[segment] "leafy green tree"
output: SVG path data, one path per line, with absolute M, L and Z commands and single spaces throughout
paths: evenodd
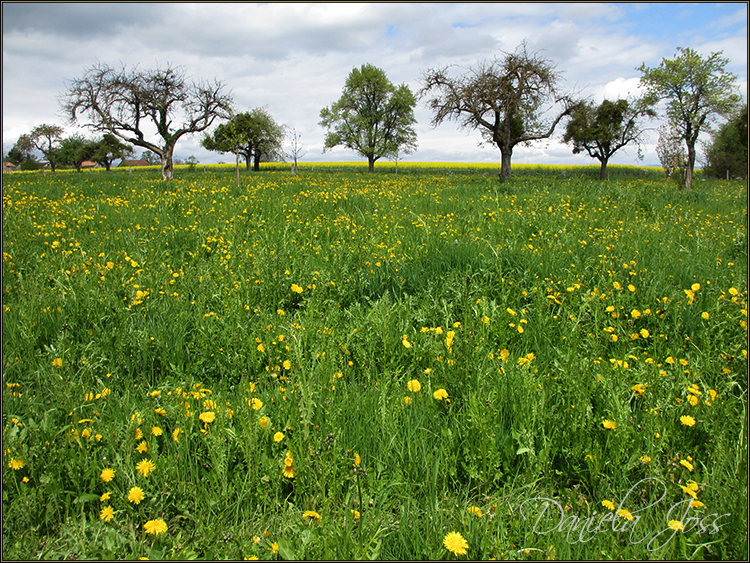
M 175 145 L 182 136 L 206 130 L 217 118 L 228 117 L 232 99 L 231 95 L 223 93 L 224 84 L 218 81 L 212 83 L 198 82 L 187 83 L 184 70 L 170 67 L 154 70 L 141 70 L 136 67 L 131 71 L 111 68 L 105 64 L 97 64 L 87 70 L 82 78 L 73 80 L 62 100 L 63 110 L 73 124 L 84 114 L 90 122 L 85 125 L 99 131 L 107 131 L 132 144 L 149 150 L 159 155 L 163 179 L 171 180 L 174 174 L 173 159 Z M 149 123 L 154 126 L 161 141 L 147 141 L 145 126 Z
M 201 143 L 203 147 L 209 150 L 221 153 L 232 153 L 245 159 L 247 171 L 251 170 L 251 161 L 254 170 L 258 171 L 261 160 L 271 161 L 283 158 L 282 142 L 284 137 L 284 127 L 278 124 L 268 112 L 266 108 L 255 108 L 249 112 L 237 114 L 231 117 L 229 122 L 221 124 L 209 135 L 205 135 Z
M 116 160 L 129 158 L 134 155 L 133 147 L 120 141 L 117 137 L 110 133 L 105 133 L 101 139 L 93 144 L 93 147 L 89 158 L 110 171 L 112 163 Z
M 711 142 L 705 147 L 706 165 L 703 172 L 709 176 L 718 178 L 731 177 L 737 177 L 746 178 L 748 165 L 747 140 L 747 126 L 748 118 L 747 105 L 744 105 L 738 115 L 720 127 L 718 131 L 714 134 Z
M 573 154 L 587 152 L 589 156 L 601 161 L 600 180 L 607 180 L 607 165 L 609 160 L 617 151 L 630 144 L 638 145 L 638 156 L 642 159 L 640 144 L 643 128 L 639 121 L 643 116 L 654 117 L 656 113 L 651 106 L 651 100 L 641 99 L 633 102 L 623 99 L 615 101 L 604 100 L 597 108 L 591 103 L 580 103 L 572 112 L 563 139 L 564 143 L 573 143 Z
M 49 124 L 43 124 L 34 128 L 30 133 L 29 137 L 32 148 L 41 152 L 49 163 L 52 172 L 55 172 L 57 164 L 59 161 L 59 151 L 64 129 L 58 126 Z
M 83 162 L 90 159 L 94 149 L 94 142 L 91 141 L 79 135 L 74 135 L 62 140 L 58 151 L 58 160 L 60 164 L 71 165 L 79 172 L 81 172 L 81 166 Z
M 5 160 L 15 165 L 19 165 L 28 160 L 33 158 L 33 153 L 34 149 L 29 135 L 25 134 L 20 136 L 14 146 L 9 151 L 5 157 Z
M 383 157 L 390 157 L 400 151 L 410 153 L 416 149 L 417 135 L 412 126 L 416 123 L 414 112 L 417 99 L 406 84 L 395 86 L 387 77 L 384 71 L 370 64 L 364 64 L 359 69 L 355 68 L 351 71 L 347 79 L 340 99 L 329 107 L 323 108 L 320 113 L 320 125 L 328 130 L 324 144 L 324 151 L 340 145 L 353 150 L 367 159 L 369 172 L 374 172 L 374 162 Z
M 667 100 L 667 117 L 670 122 L 679 132 L 686 145 L 687 157 L 685 172 L 685 189 L 691 189 L 696 157 L 696 143 L 701 132 L 718 116 L 728 117 L 734 114 L 738 108 L 741 99 L 737 92 L 736 76 L 724 70 L 729 61 L 721 56 L 723 52 L 713 53 L 705 59 L 692 49 L 679 47 L 680 54 L 673 59 L 663 59 L 658 67 L 650 68 L 643 64 L 637 69 L 642 73 L 641 82 L 649 94 L 659 99 Z
M 522 43 L 514 53 L 506 53 L 504 58 L 482 63 L 456 78 L 448 76 L 448 67 L 428 70 L 423 75 L 423 87 L 419 93 L 421 98 L 433 92 L 438 94 L 426 103 L 434 114 L 432 122 L 434 127 L 446 120 L 456 120 L 463 128 L 480 129 L 485 142 L 494 144 L 500 149 L 502 165 L 500 179 L 505 180 L 511 178 L 511 162 L 513 150 L 516 145 L 527 145 L 534 141 L 549 138 L 560 121 L 572 111 L 576 104 L 567 96 L 560 95 L 556 86 L 560 76 L 552 62 L 526 50 L 526 44 Z M 551 122 L 547 123 L 540 119 L 544 107 L 562 103 L 562 109 Z

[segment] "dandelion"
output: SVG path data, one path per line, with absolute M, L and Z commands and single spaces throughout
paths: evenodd
M 410 405 L 412 402 L 412 398 L 407 396 L 405 396 L 402 401 L 406 405 Z
M 296 284 L 292 284 L 291 287 L 291 291 L 295 293 L 300 294 L 304 291 L 303 288 Z
M 622 287 L 620 283 L 618 282 L 613 282 L 613 286 L 616 290 L 620 290 Z
M 319 513 L 315 511 L 309 510 L 303 512 L 303 518 L 308 518 L 312 520 L 320 521 L 321 517 Z
M 291 451 L 288 451 L 285 457 L 284 462 L 284 467 L 282 471 L 283 476 L 290 479 L 296 477 L 296 472 L 293 466 L 293 459 Z
M 156 398 L 160 395 L 161 391 L 162 390 L 155 390 L 151 392 L 150 391 L 149 395 L 154 398 Z
M 355 520 L 359 520 L 361 517 L 361 515 L 359 511 L 351 509 L 350 511 L 353 516 L 354 521 Z
M 682 465 L 691 472 L 694 470 L 694 466 L 689 461 L 685 460 L 681 460 L 680 463 Z
M 441 389 L 436 390 L 433 394 L 434 399 L 439 400 L 443 400 L 448 398 L 448 394 L 446 390 L 441 388 Z
M 137 452 L 140 453 L 146 453 L 148 450 L 148 446 L 147 442 L 143 441 L 142 441 L 138 444 L 137 448 Z
M 274 542 L 271 544 L 271 548 L 269 548 L 269 552 L 270 551 L 275 555 L 279 553 L 279 546 L 277 542 Z
M 694 508 L 701 508 L 705 507 L 705 504 L 700 501 L 696 500 L 692 500 L 694 501 L 691 501 L 691 507 Z
M 250 402 L 252 409 L 256 411 L 261 409 L 263 405 L 262 401 L 256 398 L 252 398 Z
M 258 344 L 256 348 L 258 352 L 263 353 L 265 350 L 265 348 L 263 344 L 261 343 L 259 344 Z
M 167 413 L 166 410 L 160 407 L 155 409 L 154 410 L 155 413 L 160 415 L 161 416 L 166 416 Z
M 156 437 L 163 435 L 163 432 L 161 428 L 159 427 L 152 427 L 151 432 L 152 435 Z
M 631 317 L 635 319 L 639 318 L 641 316 L 641 312 L 639 310 L 635 309 L 634 308 L 631 312 Z
M 259 419 L 259 424 L 262 429 L 265 429 L 269 421 L 269 418 L 266 416 L 264 416 Z
M 607 419 L 602 422 L 603 427 L 606 429 L 615 429 L 617 428 L 617 424 L 615 421 Z
M 58 367 L 58 368 L 62 366 L 62 359 L 60 358 L 55 358 L 51 363 L 52 366 L 54 367 Z
M 635 392 L 639 397 L 644 395 L 646 390 L 647 386 L 646 384 L 639 383 L 630 388 L 632 389 L 631 390 Z
M 128 493 L 128 501 L 134 504 L 138 505 L 145 497 L 143 491 L 140 487 L 132 487 Z
M 701 315 L 704 320 L 708 320 L 710 318 L 710 314 L 707 312 L 703 312 Z
M 699 400 L 697 396 L 691 394 L 691 395 L 688 396 L 688 402 L 692 405 L 690 406 L 695 406 L 698 404 Z
M 649 337 L 650 336 L 650 332 L 646 329 L 644 328 L 640 330 L 640 333 L 641 337 L 645 339 Z
M 683 425 L 690 426 L 690 427 L 694 426 L 696 422 L 694 418 L 693 417 L 688 415 L 680 416 L 680 420 Z
M 25 465 L 24 461 L 19 459 L 11 458 L 8 467 L 16 471 L 22 469 Z
M 109 492 L 104 492 L 100 497 L 100 502 L 103 502 L 110 499 L 111 495 L 111 493 Z
M 284 360 L 282 364 L 282 367 L 286 370 L 290 370 L 292 366 L 291 361 L 287 360 Z
M 631 292 L 635 292 L 636 290 L 635 286 L 633 284 L 629 284 L 628 286 L 628 290 Z
M 356 467 L 360 465 L 361 463 L 361 456 L 357 453 L 355 451 L 354 456 L 354 464 L 352 464 Z
M 470 514 L 474 515 L 475 517 L 480 518 L 484 515 L 483 514 L 480 508 L 475 506 L 472 506 L 467 508 L 467 512 Z
M 689 487 L 680 485 L 680 487 L 683 491 L 684 492 L 692 497 L 697 500 L 697 495 L 696 491 Z
M 605 499 L 601 502 L 602 506 L 612 511 L 613 510 L 615 509 L 615 506 L 613 502 Z
M 680 531 L 684 529 L 684 526 L 682 522 L 677 520 L 670 520 L 668 524 L 669 528 L 675 531 Z
M 155 470 L 155 463 L 151 460 L 144 459 L 139 462 L 136 466 L 136 470 L 142 475 L 146 477 Z
M 207 424 L 211 423 L 215 421 L 216 417 L 215 413 L 211 411 L 206 411 L 208 412 L 204 412 L 199 415 L 199 419 L 206 424 Z
M 652 458 L 646 455 L 644 455 L 640 457 L 640 461 L 644 463 L 647 463 L 651 461 L 652 459 Z
M 143 434 L 141 428 L 136 428 L 135 437 L 136 440 L 140 440 L 143 438 Z
M 695 292 L 700 290 L 701 288 L 701 284 L 699 283 L 695 283 L 691 285 L 691 290 Z
M 114 478 L 115 472 L 112 468 L 106 468 L 101 471 L 100 477 L 103 482 L 109 482 Z
M 419 381 L 417 380 L 409 380 L 411 381 L 407 382 L 407 387 L 409 391 L 416 393 L 420 391 L 421 389 L 421 385 Z
M 114 510 L 111 506 L 107 506 L 103 508 L 102 508 L 100 512 L 100 519 L 106 522 L 110 522 L 113 519 L 114 515 Z
M 174 428 L 176 429 L 172 432 L 172 437 L 175 442 L 179 443 L 179 434 L 183 432 L 182 429 L 178 428 Z
M 447 550 L 457 556 L 466 554 L 469 547 L 468 543 L 464 537 L 458 532 L 450 532 L 444 537 L 443 544 Z
M 617 515 L 630 521 L 634 519 L 633 515 L 627 510 L 623 509 L 621 509 L 617 511 Z
M 147 521 L 144 525 L 145 532 L 151 535 L 156 535 L 166 533 L 168 529 L 167 525 L 164 520 L 157 519 Z

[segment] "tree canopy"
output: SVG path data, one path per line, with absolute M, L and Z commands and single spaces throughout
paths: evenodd
M 173 157 L 175 144 L 183 135 L 203 131 L 211 125 L 216 118 L 228 117 L 233 97 L 225 92 L 223 82 L 188 82 L 183 69 L 169 66 L 165 69 L 147 70 L 121 68 L 116 70 L 105 64 L 97 64 L 87 70 L 82 78 L 73 80 L 61 101 L 64 111 L 72 123 L 77 123 L 81 116 L 86 116 L 90 122 L 85 125 L 99 131 L 107 131 L 134 145 L 148 149 L 160 156 L 163 180 L 173 179 Z M 154 126 L 161 141 L 148 141 L 146 125 Z M 175 123 L 180 116 L 182 121 Z
M 711 142 L 707 144 L 705 148 L 706 164 L 703 172 L 709 176 L 718 178 L 733 177 L 746 178 L 748 169 L 748 138 L 747 134 L 748 118 L 747 104 L 745 104 L 737 115 L 720 127 L 718 131 L 714 134 Z
M 323 108 L 320 113 L 320 125 L 330 130 L 325 137 L 324 150 L 329 150 L 339 145 L 356 151 L 368 160 L 368 170 L 374 172 L 374 162 L 383 157 L 389 157 L 401 151 L 409 153 L 416 149 L 417 135 L 412 126 L 416 123 L 414 112 L 417 99 L 406 84 L 395 86 L 387 77 L 384 71 L 370 64 L 365 64 L 358 68 L 354 68 L 350 73 L 345 83 L 341 98 L 329 107 Z
M 282 160 L 284 155 L 282 144 L 285 132 L 283 126 L 278 124 L 270 114 L 266 108 L 262 107 L 232 116 L 229 122 L 218 125 L 212 134 L 204 136 L 201 143 L 205 149 L 222 153 L 232 153 L 241 156 L 245 159 L 247 170 L 251 168 L 252 161 L 254 171 L 259 171 L 259 164 L 261 160 Z
M 600 180 L 607 180 L 607 165 L 610 158 L 619 150 L 630 144 L 638 144 L 640 159 L 640 141 L 643 129 L 638 119 L 646 116 L 653 117 L 657 114 L 651 107 L 653 100 L 642 99 L 631 102 L 625 99 L 615 101 L 605 100 L 596 108 L 593 103 L 581 103 L 573 109 L 562 142 L 572 143 L 574 155 L 584 151 L 601 162 Z
M 669 121 L 679 132 L 686 145 L 687 157 L 685 172 L 685 189 L 691 189 L 696 155 L 696 143 L 701 132 L 706 129 L 712 120 L 719 116 L 729 117 L 738 109 L 741 99 L 737 92 L 736 76 L 724 70 L 729 61 L 721 56 L 722 52 L 713 53 L 705 59 L 692 49 L 678 47 L 679 54 L 672 59 L 663 59 L 659 66 L 651 68 L 643 64 L 638 69 L 642 74 L 641 83 L 647 90 L 649 94 L 659 99 L 667 100 L 666 114 Z
M 128 157 L 132 157 L 134 153 L 133 147 L 121 142 L 112 133 L 105 133 L 101 139 L 93 143 L 92 149 L 89 158 L 104 167 L 109 171 L 113 162 L 119 159 L 124 159 Z
M 436 126 L 446 120 L 455 120 L 464 128 L 479 129 L 485 141 L 496 145 L 501 151 L 501 179 L 511 178 L 511 159 L 514 146 L 550 137 L 560 120 L 569 114 L 575 105 L 569 97 L 560 95 L 556 87 L 560 76 L 551 61 L 541 58 L 537 53 L 528 53 L 524 42 L 514 53 L 506 53 L 502 59 L 495 58 L 488 62 L 479 63 L 475 68 L 468 68 L 463 75 L 456 77 L 449 76 L 449 67 L 430 69 L 422 74 L 423 87 L 419 93 L 420 97 L 435 94 L 426 104 L 435 113 L 431 125 Z M 545 105 L 549 109 L 560 102 L 563 107 L 549 123 L 541 118 Z
M 43 124 L 34 128 L 29 135 L 27 139 L 29 149 L 39 151 L 49 163 L 51 171 L 55 172 L 59 159 L 59 155 L 60 145 L 64 131 L 62 127 L 51 124 Z

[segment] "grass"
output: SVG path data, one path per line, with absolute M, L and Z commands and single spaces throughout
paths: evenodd
M 157 170 L 106 174 L 14 174 L 3 178 L 3 558 L 168 558 L 455 559 L 442 543 L 450 531 L 463 535 L 470 559 L 742 558 L 747 550 L 747 184 L 708 180 L 683 193 L 662 179 L 625 177 L 600 184 L 579 175 L 523 176 L 502 184 L 490 173 L 401 172 L 397 175 L 316 171 L 246 173 L 237 187 L 232 171 L 180 171 L 174 182 L 161 182 Z M 164 522 L 166 533 L 150 534 L 146 522 Z M 138 505 L 128 500 L 134 486 L 145 496 Z

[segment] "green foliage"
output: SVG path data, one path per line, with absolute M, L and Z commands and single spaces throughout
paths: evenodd
M 12 174 L 3 180 L 3 461 L 2 474 L 3 556 L 12 559 L 171 558 L 446 559 L 445 534 L 458 532 L 468 541 L 470 559 L 554 557 L 560 559 L 739 559 L 747 551 L 747 438 L 747 310 L 746 183 L 703 181 L 691 192 L 678 192 L 665 180 L 622 178 L 603 185 L 581 177 L 528 176 L 501 184 L 484 174 L 371 174 L 259 172 L 237 187 L 230 171 L 192 172 L 186 169 L 175 182 L 161 182 L 158 170 L 119 174 Z M 163 520 L 167 532 L 152 536 L 145 525 Z M 144 492 L 138 505 L 128 499 L 133 486 Z M 672 533 L 669 520 L 681 521 L 685 529 Z M 687 507 L 694 494 L 704 507 Z M 628 509 L 636 522 L 616 513 Z
M 714 136 L 711 142 L 706 148 L 706 165 L 703 170 L 708 176 L 716 178 L 737 177 L 746 178 L 748 166 L 747 151 L 747 125 L 748 117 L 746 104 L 737 116 L 721 126 Z
M 605 100 L 596 108 L 590 103 L 583 103 L 576 106 L 572 112 L 562 142 L 573 144 L 573 153 L 577 154 L 586 151 L 588 155 L 599 160 L 601 164 L 600 180 L 606 180 L 606 169 L 609 159 L 619 150 L 632 143 L 638 144 L 643 129 L 638 123 L 639 118 L 645 116 L 654 117 L 655 113 L 647 100 L 639 100 L 631 103 L 627 100 L 620 99 L 615 102 Z
M 642 74 L 641 83 L 652 97 L 667 100 L 667 117 L 670 124 L 678 130 L 687 147 L 687 162 L 685 184 L 686 189 L 691 188 L 696 155 L 695 147 L 699 134 L 718 116 L 728 117 L 737 110 L 741 99 L 737 91 L 736 76 L 724 70 L 729 61 L 721 56 L 723 52 L 713 53 L 705 59 L 695 51 L 689 48 L 677 48 L 680 54 L 673 59 L 663 59 L 659 67 L 649 68 L 642 64 L 638 69 Z
M 77 171 L 80 172 L 81 164 L 86 160 L 90 159 L 95 149 L 94 142 L 90 141 L 79 135 L 74 135 L 64 139 L 60 142 L 60 146 L 58 150 L 58 162 L 61 164 L 74 166 Z
M 413 112 L 416 105 L 416 99 L 407 85 L 403 84 L 396 87 L 387 77 L 384 71 L 368 63 L 352 70 L 347 79 L 340 99 L 332 105 L 321 110 L 321 125 L 329 130 L 325 139 L 324 149 L 330 149 L 338 145 L 342 145 L 357 152 L 368 159 L 370 172 L 374 171 L 374 162 L 383 157 L 391 158 L 400 152 L 411 153 L 416 147 L 416 134 L 412 126 L 416 123 Z

